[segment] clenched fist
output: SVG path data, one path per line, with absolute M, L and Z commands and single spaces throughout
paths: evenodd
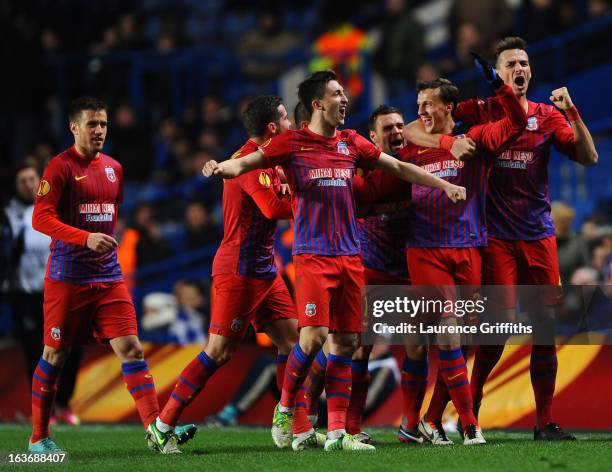
M 210 177 L 214 175 L 218 172 L 219 166 L 218 162 L 214 160 L 208 160 L 210 161 L 206 162 L 202 170 L 203 175 L 206 177 Z
M 568 91 L 567 87 L 562 87 L 552 91 L 551 94 L 550 99 L 553 103 L 555 105 L 562 110 L 569 110 L 574 106 Z
M 453 185 L 449 183 L 445 186 L 444 190 L 449 199 L 456 203 L 460 201 L 466 200 L 466 191 L 465 187 Z
M 105 253 L 109 252 L 115 248 L 118 244 L 116 240 L 112 237 L 104 233 L 89 233 L 87 240 L 87 247 L 94 251 L 98 253 Z
M 454 159 L 467 160 L 474 156 L 476 149 L 476 144 L 471 138 L 467 137 L 460 138 L 455 138 L 452 146 L 450 150 L 451 154 L 456 158 Z

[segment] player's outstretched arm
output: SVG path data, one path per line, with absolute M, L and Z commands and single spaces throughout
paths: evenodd
M 225 179 L 230 179 L 235 178 L 249 171 L 264 167 L 264 156 L 262 152 L 258 150 L 243 157 L 235 159 L 229 159 L 220 163 L 214 160 L 208 161 L 203 167 L 202 172 L 205 177 L 219 176 Z
M 561 87 L 551 92 L 550 100 L 560 109 L 564 111 L 572 126 L 573 134 L 573 153 L 577 162 L 585 166 L 595 165 L 598 160 L 598 155 L 591 135 L 586 125 L 581 118 L 576 108 L 573 103 L 567 87 Z M 559 126 L 555 131 L 555 141 L 563 145 L 563 128 Z
M 448 197 L 455 203 L 466 199 L 466 188 L 452 184 L 428 172 L 413 164 L 402 162 L 385 153 L 381 153 L 377 163 L 377 168 L 390 173 L 403 180 L 420 185 L 436 188 L 444 190 Z
M 463 139 L 455 139 L 451 136 L 440 134 L 431 134 L 426 132 L 421 120 L 417 119 L 404 126 L 403 131 L 403 135 L 405 139 L 419 146 L 444 149 L 450 152 L 457 159 L 466 160 L 474 156 L 476 149 L 476 145 L 473 140 L 469 138 Z

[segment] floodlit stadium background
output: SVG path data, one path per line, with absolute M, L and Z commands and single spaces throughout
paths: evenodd
M 561 0 L 305 1 L 187 0 L 99 1 L 60 0 L 56 1 L 5 2 L 0 12 L 6 29 L 3 41 L 3 104 L 0 119 L 0 182 L 3 206 L 12 195 L 15 166 L 28 161 L 43 167 L 48 159 L 72 143 L 65 115 L 70 98 L 85 93 L 108 101 L 110 126 L 105 151 L 124 165 L 126 181 L 125 203 L 121 210 L 120 256 L 140 315 L 147 311 L 152 317 L 141 323 L 141 338 L 152 342 L 147 352 L 161 396 L 167 396 L 179 371 L 200 348 L 177 346 L 204 338 L 209 312 L 209 279 L 211 258 L 221 237 L 220 180 L 204 180 L 199 171 L 207 159 L 227 159 L 246 138 L 239 119 L 241 108 L 256 94 L 282 95 L 291 114 L 296 99 L 296 85 L 310 71 L 331 67 L 339 73 L 351 100 L 347 126 L 364 132 L 368 113 L 381 102 L 401 107 L 407 122 L 416 116 L 414 81 L 444 75 L 460 86 L 462 98 L 488 95 L 488 89 L 472 67 L 468 51 L 475 48 L 490 57 L 495 38 L 517 34 L 528 40 L 533 75 L 528 96 L 533 101 L 548 102 L 549 91 L 565 85 L 596 141 L 600 164 L 593 168 L 581 168 L 555 152 L 549 165 L 550 189 L 560 248 L 561 272 L 565 283 L 611 283 L 612 259 L 612 112 L 609 105 L 612 94 L 612 7 L 605 0 Z M 555 412 L 565 427 L 611 428 L 612 421 L 596 415 L 579 415 L 571 408 L 585 389 L 594 391 L 590 407 L 596 412 L 605 399 L 604 369 L 612 359 L 609 347 L 565 347 L 559 353 L 559 374 Z M 130 398 L 123 388 L 115 359 L 95 346 L 87 350 L 72 406 L 85 421 L 119 421 L 136 419 Z M 491 395 L 482 411 L 482 426 L 531 426 L 534 401 L 530 392 L 527 349 L 512 346 L 490 382 Z M 0 302 L 0 419 L 11 420 L 29 415 L 28 382 L 8 305 Z M 216 399 L 189 409 L 191 419 L 199 420 L 229 399 L 219 393 L 219 386 L 235 390 L 241 378 L 237 365 L 268 349 L 265 340 L 250 335 L 248 345 L 203 394 Z M 290 227 L 280 224 L 278 251 L 287 281 L 292 280 Z M 392 396 L 373 422 L 394 423 L 400 414 Z M 250 413 L 242 421 L 267 423 L 267 415 Z M 185 280 L 198 282 L 185 290 Z M 273 402 L 270 394 L 261 401 Z

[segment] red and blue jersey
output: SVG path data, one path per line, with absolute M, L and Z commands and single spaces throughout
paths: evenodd
M 119 205 L 123 198 L 123 173 L 121 165 L 111 157 L 100 153 L 93 159 L 88 159 L 78 153 L 76 148 L 72 147 L 52 159 L 45 170 L 39 186 L 33 217 L 33 228 L 52 237 L 51 252 L 47 264 L 46 277 L 52 280 L 81 284 L 122 281 L 123 277 L 118 261 L 116 248 L 104 254 L 97 253 L 86 246 L 88 233 L 104 233 L 114 238 Z
M 455 159 L 450 152 L 442 149 L 427 148 L 409 144 L 399 152 L 403 161 L 410 162 L 439 177 L 452 183 L 466 188 L 466 200 L 454 203 L 448 198 L 443 190 L 419 185 L 412 185 L 411 209 L 413 213 L 413 224 L 411 237 L 406 247 L 464 248 L 485 246 L 487 242 L 487 228 L 485 210 L 487 194 L 487 178 L 495 161 L 493 157 L 504 151 L 513 137 L 521 132 L 526 122 L 526 116 L 510 87 L 505 86 L 497 92 L 503 112 L 498 121 L 470 128 L 466 135 L 477 144 L 477 156 L 469 160 L 465 161 Z
M 292 192 L 292 204 L 295 221 L 293 254 L 315 254 L 328 256 L 355 255 L 361 252 L 352 184 L 352 180 L 357 166 L 369 171 L 374 168 L 381 152 L 369 141 L 352 130 L 338 130 L 333 137 L 325 137 L 312 132 L 307 127 L 299 130 L 289 130 L 274 138 L 267 144 L 259 147 L 270 167 L 281 164 L 287 176 Z
M 528 102 L 527 123 L 520 134 L 512 138 L 507 148 L 495 155 L 495 161 L 489 180 L 489 189 L 487 201 L 487 223 L 489 235 L 498 239 L 511 240 L 537 240 L 553 236 L 555 232 L 550 212 L 550 200 L 548 178 L 548 163 L 552 145 L 575 161 L 573 130 L 561 113 L 552 106 L 540 103 Z M 461 102 L 455 111 L 455 116 L 459 119 L 471 124 L 487 123 L 501 119 L 505 114 L 498 97 L 493 97 L 486 100 L 474 99 Z
M 487 235 L 485 215 L 486 183 L 489 167 L 486 160 L 478 156 L 468 161 L 456 160 L 449 151 L 407 144 L 400 153 L 403 161 L 412 163 L 437 176 L 452 183 L 466 188 L 466 200 L 454 203 L 448 198 L 443 190 L 419 185 L 412 185 L 411 211 L 412 221 L 411 233 L 405 247 L 430 248 L 464 248 L 485 246 L 487 242 Z
M 278 271 L 275 259 L 274 246 L 277 224 L 276 220 L 266 218 L 254 200 L 253 195 L 258 192 L 273 192 L 278 196 L 281 183 L 277 172 L 272 168 L 248 172 L 234 179 L 224 179 L 223 202 L 224 236 L 213 261 L 212 275 L 229 274 L 241 275 L 263 279 L 271 279 L 276 277 Z M 254 141 L 249 140 L 231 158 L 239 158 L 256 151 L 258 146 Z
M 367 187 L 369 194 L 385 194 L 384 201 L 368 201 L 370 215 L 358 220 L 359 233 L 362 252 L 363 266 L 392 276 L 405 277 L 408 273 L 404 249 L 409 236 L 411 227 L 409 206 L 411 193 L 409 184 L 379 170 L 375 170 L 363 179 L 363 183 L 359 182 L 360 177 L 356 177 L 354 181 L 357 203 L 361 203 L 358 193 L 358 187 Z M 392 181 L 397 187 L 392 194 L 387 194 L 385 189 L 377 189 L 376 186 L 387 187 L 386 181 Z

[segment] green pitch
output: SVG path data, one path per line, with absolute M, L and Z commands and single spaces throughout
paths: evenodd
M 110 472 L 149 470 L 159 472 L 197 470 L 215 471 L 238 470 L 268 471 L 283 470 L 294 472 L 383 471 L 437 471 L 444 470 L 493 471 L 511 470 L 517 472 L 550 470 L 611 471 L 612 451 L 612 433 L 587 433 L 577 434 L 580 441 L 559 443 L 534 442 L 528 433 L 485 432 L 488 445 L 465 447 L 458 443 L 451 447 L 409 446 L 397 442 L 394 429 L 368 429 L 380 443 L 375 453 L 340 452 L 328 454 L 321 450 L 312 450 L 296 453 L 290 450 L 277 450 L 273 444 L 267 429 L 236 428 L 220 429 L 200 428 L 195 438 L 182 448 L 183 454 L 179 456 L 161 456 L 146 449 L 143 430 L 135 426 L 114 426 L 93 425 L 74 428 L 54 427 L 54 437 L 59 446 L 70 453 L 69 465 L 52 467 L 28 466 L 7 467 L 6 463 L 0 465 L 0 470 L 76 470 L 90 472 L 101 471 Z M 30 428 L 18 425 L 0 425 L 0 452 L 25 452 Z M 459 441 L 458 435 L 451 435 L 453 440 Z

